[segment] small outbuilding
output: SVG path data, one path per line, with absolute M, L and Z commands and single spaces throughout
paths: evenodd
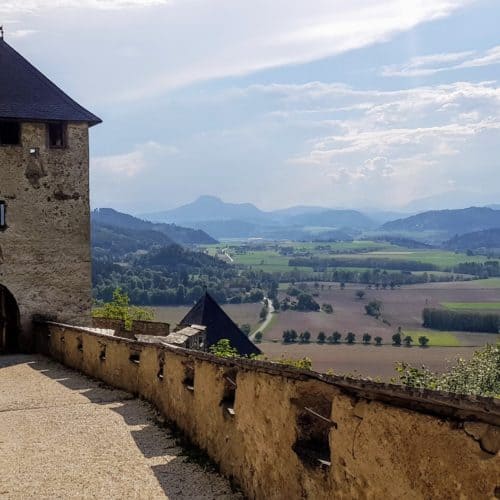
M 238 327 L 211 296 L 207 291 L 179 323 L 180 328 L 190 327 L 193 325 L 201 325 L 206 327 L 206 349 L 208 349 L 222 339 L 228 339 L 233 347 L 238 350 L 240 355 L 256 355 L 261 354 L 260 349 L 252 343 L 249 339 Z

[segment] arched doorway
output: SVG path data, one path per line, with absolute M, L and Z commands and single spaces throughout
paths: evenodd
M 0 353 L 10 353 L 18 351 L 19 341 L 20 318 L 18 305 L 14 297 L 5 286 L 0 285 Z

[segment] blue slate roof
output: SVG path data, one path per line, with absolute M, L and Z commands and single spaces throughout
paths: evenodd
M 180 322 L 179 325 L 184 327 L 194 325 L 201 325 L 206 327 L 207 346 L 209 347 L 222 339 L 228 339 L 233 347 L 242 355 L 261 354 L 260 349 L 252 343 L 209 294 L 206 291 L 204 294 L 192 309 L 186 315 Z
M 81 106 L 62 91 L 1 38 L 0 39 L 0 119 L 11 119 L 41 121 L 56 120 L 60 121 L 85 122 L 91 126 L 102 122 L 102 120 Z

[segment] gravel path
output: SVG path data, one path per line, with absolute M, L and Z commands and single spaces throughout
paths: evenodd
M 169 430 L 157 425 L 155 412 L 151 405 L 134 398 L 126 392 L 111 389 L 42 356 L 34 355 L 0 356 L 0 498 L 15 499 L 38 498 L 90 498 L 151 499 L 160 498 L 183 499 L 241 499 L 239 495 L 233 494 L 227 481 L 218 474 L 204 470 L 204 466 L 188 461 Z

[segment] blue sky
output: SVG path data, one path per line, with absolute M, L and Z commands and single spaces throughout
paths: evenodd
M 337 207 L 390 209 L 455 207 L 500 202 L 499 161 L 500 129 L 500 5 L 498 0 L 246 0 L 22 0 L 0 0 L 0 22 L 6 26 L 6 40 L 76 99 L 105 120 L 91 131 L 91 197 L 93 206 L 109 206 L 136 213 L 165 209 L 190 201 L 201 194 L 212 194 L 230 202 L 251 201 L 265 210 L 301 204 Z

